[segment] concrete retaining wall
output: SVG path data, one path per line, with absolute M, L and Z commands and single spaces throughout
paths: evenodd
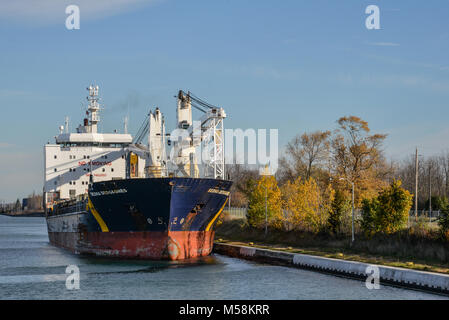
M 390 284 L 405 287 L 445 294 L 449 296 L 449 275 L 401 268 L 378 265 L 374 265 L 358 262 L 315 256 L 304 254 L 298 254 L 279 251 L 219 243 L 215 243 L 213 251 L 217 253 L 249 260 L 289 266 L 312 270 L 354 278 L 364 280 L 369 276 L 373 274 L 372 268 L 367 270 L 368 267 L 373 266 L 377 267 L 379 271 L 379 277 L 380 283 Z

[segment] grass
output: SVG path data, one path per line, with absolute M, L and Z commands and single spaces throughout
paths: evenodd
M 449 246 L 441 241 L 425 239 L 417 236 L 402 234 L 367 239 L 358 234 L 354 245 L 350 246 L 350 238 L 345 236 L 316 235 L 303 232 L 288 232 L 269 230 L 268 235 L 265 239 L 264 231 L 250 227 L 241 220 L 231 220 L 222 222 L 217 228 L 215 238 L 217 242 L 224 243 L 250 246 L 261 248 L 295 253 L 299 253 L 360 262 L 425 271 L 449 274 L 449 265 L 447 257 L 449 257 Z

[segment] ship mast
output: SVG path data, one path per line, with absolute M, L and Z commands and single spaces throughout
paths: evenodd
M 87 98 L 88 102 L 89 122 L 89 128 L 88 132 L 93 133 L 97 133 L 98 131 L 98 125 L 97 125 L 100 120 L 99 111 L 100 109 L 98 101 L 99 101 L 98 92 L 99 88 L 98 85 L 95 86 L 91 85 L 86 89 L 89 91 L 89 95 Z

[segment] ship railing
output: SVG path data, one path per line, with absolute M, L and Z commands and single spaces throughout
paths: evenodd
M 78 198 L 80 199 L 75 199 L 63 202 L 58 203 L 57 205 L 52 208 L 54 209 L 49 211 L 49 216 L 60 215 L 70 213 L 76 213 L 86 211 L 87 202 L 87 198 Z
M 246 219 L 247 212 L 247 208 L 243 207 L 226 207 L 225 209 L 224 207 L 223 213 L 229 217 L 231 219 Z

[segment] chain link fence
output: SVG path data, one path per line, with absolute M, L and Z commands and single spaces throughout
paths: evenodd
M 437 226 L 438 219 L 440 215 L 440 210 L 434 210 L 431 211 L 427 210 L 418 210 L 417 215 L 417 219 L 416 219 L 414 210 L 410 210 L 409 214 L 408 225 L 409 226 L 413 225 L 416 221 L 416 220 L 430 223 L 435 226 Z M 247 208 L 243 207 L 228 207 L 224 209 L 224 213 L 227 214 L 230 219 L 246 219 L 247 212 Z M 355 221 L 360 221 L 362 217 L 362 211 L 359 209 L 355 209 L 354 215 Z

